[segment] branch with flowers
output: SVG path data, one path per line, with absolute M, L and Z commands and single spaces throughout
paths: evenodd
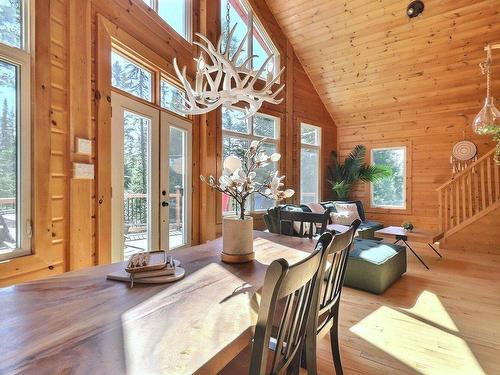
M 281 157 L 280 153 L 275 153 L 268 155 L 262 146 L 265 139 L 251 142 L 249 149 L 245 153 L 243 161 L 238 156 L 230 155 L 226 157 L 223 163 L 223 171 L 218 180 L 212 176 L 205 177 L 201 174 L 200 179 L 214 189 L 234 199 L 237 203 L 239 207 L 239 215 L 241 220 L 245 220 L 245 203 L 249 196 L 253 194 L 258 194 L 271 200 L 280 201 L 290 197 L 294 195 L 294 190 L 290 189 L 283 189 L 285 176 L 279 176 L 277 171 L 271 172 L 260 181 L 257 180 L 256 169 L 263 168 L 273 162 L 279 161 Z

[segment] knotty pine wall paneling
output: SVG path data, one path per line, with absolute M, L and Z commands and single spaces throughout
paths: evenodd
M 34 54 L 34 78 L 33 82 L 34 126 L 34 255 L 19 258 L 0 264 L 0 286 L 43 277 L 74 269 L 110 262 L 111 199 L 110 178 L 110 166 L 111 87 L 110 66 L 101 62 L 109 60 L 110 47 L 113 42 L 121 43 L 127 48 L 140 51 L 164 71 L 173 75 L 172 58 L 177 57 L 180 65 L 188 65 L 188 75 L 192 78 L 194 67 L 193 57 L 200 55 L 198 48 L 177 35 L 164 21 L 141 0 L 82 0 L 77 2 L 68 0 L 36 0 L 36 50 Z M 281 172 L 287 175 L 287 185 L 296 189 L 297 193 L 293 200 L 298 202 L 300 177 L 299 122 L 303 121 L 323 127 L 323 154 L 327 154 L 336 147 L 336 130 L 335 125 L 296 56 L 293 48 L 263 0 L 249 0 L 255 13 L 280 51 L 282 64 L 287 67 L 283 78 L 287 84 L 283 96 L 285 100 L 279 105 L 264 105 L 262 111 L 281 118 L 281 146 L 283 154 Z M 193 116 L 193 177 L 192 244 L 214 239 L 221 232 L 220 197 L 198 181 L 200 174 L 217 174 L 221 163 L 221 119 L 220 110 L 205 116 Z M 220 33 L 219 2 L 215 0 L 193 0 L 193 34 L 200 30 L 215 42 Z M 70 167 L 74 161 L 96 164 L 96 177 L 94 181 L 73 180 Z M 90 157 L 74 154 L 75 136 L 92 139 L 95 153 Z
M 45 277 L 61 273 L 67 270 L 68 228 L 68 217 L 68 99 L 67 36 L 67 0 L 43 0 L 35 2 L 35 12 L 37 16 L 34 21 L 35 34 L 32 52 L 32 79 L 31 86 L 32 108 L 32 166 L 32 190 L 33 224 L 32 255 L 12 259 L 0 263 L 0 287 L 28 280 Z
M 410 20 L 405 13 L 408 2 L 394 0 L 337 2 L 332 0 L 306 2 L 299 0 L 266 0 L 279 25 L 289 40 L 303 67 L 337 125 L 338 151 L 343 158 L 359 143 L 373 148 L 385 143 L 410 143 L 412 159 L 411 176 L 412 209 L 404 213 L 396 210 L 381 212 L 369 208 L 369 188 L 364 185 L 357 186 L 353 196 L 364 201 L 370 218 L 383 222 L 387 225 L 400 225 L 404 221 L 412 221 L 417 227 L 438 228 L 438 197 L 435 189 L 452 177 L 450 158 L 453 144 L 465 138 L 475 142 L 481 156 L 493 147 L 491 138 L 474 135 L 470 125 L 483 104 L 485 93 L 485 78 L 480 72 L 478 65 L 485 57 L 483 49 L 487 42 L 498 42 L 500 38 L 500 8 L 498 0 L 425 0 L 425 10 L 421 16 Z M 500 52 L 495 52 L 493 96 L 500 98 Z M 296 84 L 293 90 L 300 90 Z

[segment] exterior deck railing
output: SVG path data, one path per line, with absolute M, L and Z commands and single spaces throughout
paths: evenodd
M 140 231 L 144 228 L 145 231 L 147 225 L 148 205 L 148 196 L 145 194 L 135 194 L 125 193 L 124 198 L 124 221 L 126 230 Z M 169 193 L 169 205 L 171 209 L 169 217 L 170 230 L 180 230 L 182 227 L 182 217 L 183 189 L 177 186 L 174 193 Z

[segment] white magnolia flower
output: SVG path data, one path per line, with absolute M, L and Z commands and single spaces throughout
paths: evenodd
M 270 156 L 270 160 L 273 162 L 276 162 L 280 160 L 281 156 L 279 153 L 274 153 Z
M 223 167 L 232 173 L 238 169 L 242 168 L 242 163 L 241 159 L 234 155 L 228 155 L 230 156 L 226 157 L 223 163 Z
M 258 162 L 267 162 L 269 160 L 269 156 L 264 152 L 260 153 L 260 154 L 256 156 L 255 160 Z
M 241 210 L 244 211 L 245 201 L 249 195 L 256 192 L 274 200 L 279 201 L 293 196 L 295 192 L 291 189 L 281 190 L 284 185 L 283 181 L 286 176 L 279 176 L 277 171 L 270 173 L 264 173 L 260 174 L 260 182 L 257 176 L 256 169 L 265 167 L 271 163 L 279 161 L 282 156 L 278 153 L 273 153 L 269 156 L 261 147 L 265 139 L 258 141 L 252 141 L 249 148 L 244 155 L 244 163 L 239 157 L 232 155 L 226 157 L 223 163 L 223 170 L 221 175 L 217 181 L 212 175 L 206 178 L 200 175 L 201 180 L 206 183 L 211 187 L 225 194 L 235 198 Z M 240 211 L 240 217 L 243 219 L 245 213 Z

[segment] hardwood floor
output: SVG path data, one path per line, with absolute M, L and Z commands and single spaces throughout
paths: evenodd
M 500 285 L 497 277 L 500 273 L 500 255 L 469 252 L 442 251 L 443 259 L 439 259 L 429 248 L 414 245 L 431 269 L 427 271 L 412 254 L 408 253 L 408 272 L 384 294 L 379 296 L 348 288 L 344 288 L 341 306 L 341 342 L 344 370 L 345 374 L 464 374 L 500 374 Z M 328 335 L 319 341 L 319 374 L 334 374 Z

